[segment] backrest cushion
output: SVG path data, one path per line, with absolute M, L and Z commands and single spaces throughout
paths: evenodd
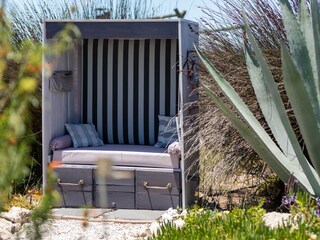
M 178 68 L 177 63 L 179 59 L 177 39 L 84 39 L 83 44 L 83 50 L 82 87 L 83 91 L 82 108 L 82 123 L 92 123 L 96 126 L 98 134 L 106 144 L 115 144 L 154 145 L 157 140 L 158 134 L 158 115 L 172 116 L 177 114 L 178 98 Z
M 159 115 L 158 117 L 159 121 L 159 125 L 158 140 L 156 144 L 153 146 L 158 147 L 167 148 L 170 144 L 178 140 L 177 128 L 176 124 L 175 117 L 167 116 L 163 116 Z
M 72 139 L 73 145 L 73 147 L 77 148 L 82 147 L 92 147 L 101 146 L 103 145 L 103 141 L 99 138 L 97 133 L 93 124 L 65 124 L 65 126 Z

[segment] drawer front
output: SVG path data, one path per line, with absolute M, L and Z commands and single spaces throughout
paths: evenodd
M 107 206 L 105 207 L 109 208 L 113 207 L 125 209 L 134 209 L 135 207 L 135 196 L 134 192 L 120 192 L 108 191 L 107 196 Z M 100 193 L 101 192 L 97 191 L 95 193 L 95 207 L 104 207 L 106 206 L 102 206 L 100 202 L 101 201 L 100 197 Z
M 179 207 L 177 206 L 181 207 L 179 195 L 165 194 L 158 193 L 152 192 L 154 193 L 146 192 L 137 192 L 136 195 L 136 208 L 139 209 L 160 210 L 166 210 L 171 207 L 174 208 Z
M 75 190 L 76 191 L 80 190 L 83 187 L 84 190 L 88 191 L 92 191 L 93 179 L 93 169 L 91 168 L 56 168 L 55 171 L 57 175 L 57 178 L 60 179 L 60 182 L 56 184 L 59 185 L 56 187 L 62 187 L 64 190 L 69 191 Z
M 176 171 L 169 172 L 165 172 L 145 171 L 137 170 L 136 173 L 136 190 L 137 192 L 152 193 L 156 193 L 172 195 L 179 195 L 180 193 L 180 172 Z
M 72 191 L 62 191 L 64 192 L 59 191 L 61 199 L 61 201 L 59 205 L 56 207 L 85 207 L 92 207 L 93 205 L 93 197 L 92 192 Z

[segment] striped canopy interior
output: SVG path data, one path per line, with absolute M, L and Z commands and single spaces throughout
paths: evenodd
M 83 110 L 82 119 L 83 123 L 92 123 L 96 126 L 99 136 L 103 139 L 104 143 L 117 144 L 136 144 L 151 145 L 155 144 L 158 134 L 158 115 L 173 116 L 177 114 L 178 96 L 178 46 L 177 39 L 145 39 L 141 40 L 111 39 L 84 39 L 83 46 L 83 78 L 82 85 L 83 97 L 82 102 Z

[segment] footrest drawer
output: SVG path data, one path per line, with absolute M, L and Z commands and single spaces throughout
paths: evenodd
M 173 170 L 161 171 L 154 169 L 146 169 L 142 170 L 136 170 L 136 209 L 143 209 L 162 210 L 167 209 L 171 207 L 176 208 L 177 206 L 181 206 L 181 196 L 180 171 Z
M 157 193 L 141 192 L 137 192 L 136 195 L 136 208 L 139 209 L 161 210 L 166 210 L 171 207 L 176 208 L 180 206 L 180 197 L 179 195 L 165 194 Z
M 117 192 L 112 191 L 108 191 L 107 193 L 107 197 L 105 198 L 101 197 L 101 192 L 97 191 L 95 193 L 95 206 L 98 207 L 116 208 L 127 209 L 134 209 L 135 207 L 135 196 L 134 192 L 123 192 L 115 191 Z M 106 205 L 105 203 L 106 200 Z
M 57 174 L 57 180 L 55 188 L 58 190 L 61 195 L 61 202 L 59 206 L 68 207 L 79 207 L 84 206 L 89 207 L 93 206 L 93 168 L 86 166 L 82 168 L 78 166 L 70 167 L 64 167 L 63 165 L 55 169 L 55 173 Z

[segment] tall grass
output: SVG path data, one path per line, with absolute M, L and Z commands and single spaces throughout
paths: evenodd
M 43 19 L 94 19 L 100 16 L 100 18 L 117 19 L 130 19 L 149 18 L 161 13 L 161 8 L 153 4 L 151 0 L 81 0 L 74 0 L 70 1 L 64 0 L 59 1 L 55 0 L 42 1 L 28 0 L 23 2 L 18 0 L 8 2 L 6 6 L 10 21 L 12 22 L 12 27 L 14 34 L 13 40 L 16 45 L 24 39 L 31 39 L 38 42 L 41 42 L 42 36 L 42 23 Z

